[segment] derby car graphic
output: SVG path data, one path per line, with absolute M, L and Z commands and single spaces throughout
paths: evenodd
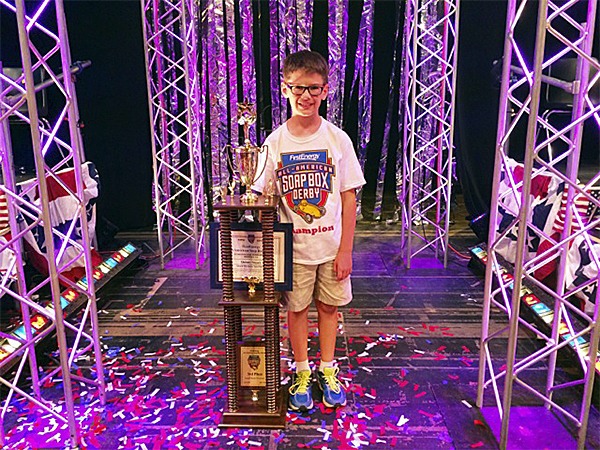
M 294 206 L 293 210 L 298 214 L 308 223 L 312 223 L 315 218 L 318 219 L 325 215 L 326 209 L 323 207 L 317 206 L 310 203 L 305 199 L 302 199 L 299 204 Z

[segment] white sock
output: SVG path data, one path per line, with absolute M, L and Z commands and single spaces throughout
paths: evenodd
M 311 371 L 308 360 L 304 360 L 306 361 L 296 361 L 295 366 L 296 364 L 296 373 L 300 372 L 301 371 Z
M 326 362 L 322 360 L 320 362 L 319 369 L 317 369 L 321 372 L 324 372 L 324 369 L 327 368 L 331 368 L 335 367 L 335 362 L 333 361 Z

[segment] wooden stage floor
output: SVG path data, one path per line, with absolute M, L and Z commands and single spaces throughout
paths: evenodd
M 406 269 L 401 256 L 399 224 L 361 221 L 356 233 L 353 278 L 354 301 L 340 310 L 340 324 L 337 351 L 342 377 L 348 385 L 348 406 L 334 411 L 323 408 L 317 395 L 314 409 L 307 414 L 288 413 L 285 430 L 222 429 L 217 427 L 226 401 L 223 317 L 219 291 L 210 289 L 209 263 L 199 270 L 189 270 L 193 257 L 184 251 L 163 270 L 149 248 L 156 247 L 152 235 L 117 236 L 144 247 L 143 260 L 111 282 L 99 295 L 99 319 L 108 385 L 108 406 L 101 408 L 96 395 L 81 384 L 75 387 L 83 436 L 88 448 L 112 449 L 123 448 L 148 449 L 176 448 L 197 449 L 229 448 L 260 449 L 333 448 L 404 449 L 496 449 L 498 444 L 491 425 L 475 406 L 484 281 L 467 267 L 467 261 L 451 251 L 446 269 L 428 253 L 414 260 L 412 269 Z M 51 433 L 41 418 L 34 419 L 24 400 L 16 400 L 6 416 L 9 448 L 60 448 L 55 428 Z M 525 434 L 539 435 L 539 448 L 574 448 L 574 427 L 562 419 L 558 430 L 540 417 L 517 424 Z M 453 224 L 450 243 L 460 253 L 467 256 L 467 249 L 478 242 L 466 223 Z M 285 384 L 289 381 L 291 354 L 288 343 L 285 315 L 282 310 L 282 368 Z M 588 434 L 588 448 L 600 448 L 598 411 L 593 407 Z M 243 334 L 250 336 L 260 331 L 262 316 L 244 313 Z M 310 314 L 310 360 L 318 361 L 315 307 Z M 540 404 L 515 388 L 515 405 L 525 408 Z M 534 339 L 519 340 L 519 354 L 526 354 L 539 345 Z M 530 369 L 531 376 L 545 380 L 546 367 L 540 363 Z M 491 328 L 497 330 L 506 324 L 505 316 L 493 313 Z M 562 361 L 557 376 L 569 380 L 568 360 Z M 491 393 L 486 393 L 486 403 L 491 404 Z

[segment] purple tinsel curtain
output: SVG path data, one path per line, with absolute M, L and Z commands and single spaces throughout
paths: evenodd
M 367 147 L 370 141 L 371 134 L 372 96 L 373 47 L 374 0 L 364 0 L 363 9 L 360 22 L 354 73 L 353 82 L 353 89 L 356 82 L 358 82 L 358 141 L 357 150 L 359 162 L 364 173 L 367 153 Z M 362 187 L 357 193 L 357 218 L 362 219 Z
M 346 43 L 348 28 L 348 0 L 329 0 L 329 29 L 328 36 L 330 76 L 329 77 L 329 90 L 327 106 L 327 116 L 328 120 L 340 127 L 342 126 L 343 118 L 344 83 L 346 67 Z

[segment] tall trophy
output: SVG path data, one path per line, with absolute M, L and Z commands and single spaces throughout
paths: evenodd
M 245 102 L 240 102 L 238 106 L 237 116 L 239 125 L 243 126 L 244 142 L 243 146 L 234 147 L 227 145 L 226 149 L 227 153 L 232 155 L 228 159 L 235 180 L 239 181 L 246 188 L 245 192 L 240 199 L 243 204 L 250 205 L 256 203 L 258 196 L 252 192 L 251 187 L 264 171 L 266 166 L 266 158 L 268 155 L 267 145 L 257 146 L 251 144 L 249 136 L 249 127 L 256 122 L 256 111 L 251 103 Z M 264 150 L 265 154 L 265 162 L 261 170 L 257 175 L 259 156 Z
M 224 310 L 226 357 L 227 401 L 219 427 L 250 428 L 285 428 L 287 407 L 287 389 L 281 385 L 279 303 L 281 295 L 275 290 L 275 244 L 274 231 L 278 199 L 274 194 L 274 180 L 266 183 L 263 195 L 258 196 L 251 191 L 251 187 L 264 172 L 268 155 L 266 146 L 251 145 L 248 128 L 257 120 L 254 106 L 245 102 L 238 104 L 238 123 L 244 127 L 244 145 L 237 147 L 230 146 L 226 149 L 231 156 L 228 160 L 233 173 L 233 179 L 246 186 L 246 192 L 240 198 L 232 194 L 234 183 L 229 184 L 229 197 L 215 203 L 214 208 L 220 215 L 220 235 L 218 239 L 220 255 L 219 265 L 222 275 L 222 299 L 219 304 Z M 248 289 L 234 284 L 234 264 L 239 268 L 250 265 L 249 249 L 253 249 L 251 240 L 234 240 L 233 232 L 243 230 L 245 225 L 239 223 L 240 216 L 248 211 L 257 212 L 257 222 L 246 228 L 256 235 L 258 227 L 262 243 L 258 249 L 262 257 L 261 274 L 240 274 Z M 244 339 L 242 331 L 243 312 L 249 310 L 261 310 L 264 322 L 263 336 L 255 336 L 259 339 Z M 265 165 L 261 168 L 259 162 L 260 156 L 265 156 Z M 280 264 L 287 263 L 279 259 Z

